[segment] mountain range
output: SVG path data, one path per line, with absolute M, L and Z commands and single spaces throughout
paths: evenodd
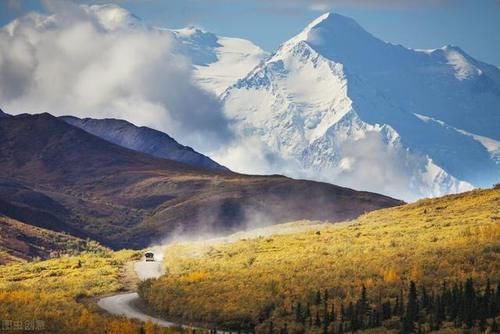
M 326 13 L 309 24 L 303 31 L 284 43 L 271 55 L 249 41 L 221 36 L 195 28 L 170 30 L 180 42 L 182 53 L 191 58 L 199 84 L 220 96 L 226 114 L 232 122 L 234 132 L 250 138 L 256 138 L 276 157 L 272 160 L 286 162 L 269 166 L 272 172 L 286 171 L 293 176 L 310 178 L 384 193 L 412 200 L 422 197 L 443 195 L 491 185 L 500 180 L 500 69 L 475 59 L 455 45 L 432 50 L 416 50 L 382 41 L 365 30 L 355 20 L 333 13 Z M 112 6 L 93 7 L 95 12 L 117 10 Z M 251 172 L 265 172 L 256 167 Z M 169 29 L 148 27 L 165 31 Z
M 213 167 L 221 165 L 233 170 L 257 174 L 275 173 L 333 183 L 353 188 L 374 191 L 411 201 L 419 198 L 466 191 L 476 187 L 488 187 L 500 180 L 500 68 L 475 59 L 457 46 L 447 46 L 431 50 L 418 50 L 385 42 L 369 33 L 352 19 L 333 13 L 326 13 L 309 24 L 303 31 L 284 43 L 273 53 L 267 53 L 250 41 L 238 38 L 221 36 L 196 28 L 170 29 L 148 25 L 136 16 L 116 5 L 82 6 L 105 30 L 139 30 L 171 35 L 177 42 L 177 51 L 192 60 L 194 77 L 198 84 L 218 97 L 237 139 L 234 145 L 247 155 L 249 145 L 263 153 L 244 166 L 235 164 L 224 148 L 212 155 L 217 163 L 192 153 L 185 160 L 200 158 Z M 117 137 L 104 139 L 133 143 L 131 147 L 161 156 L 157 148 L 165 144 L 161 140 L 138 144 L 133 134 L 116 133 L 116 124 L 102 122 L 98 125 L 88 121 L 97 130 L 87 130 L 101 136 L 108 132 Z M 54 17 L 38 17 L 40 26 L 54 22 Z M 181 148 L 182 155 L 189 152 Z
M 236 121 L 239 132 L 258 137 L 283 159 L 297 161 L 313 178 L 339 182 L 356 187 L 375 188 L 385 193 L 393 194 L 397 193 L 408 199 L 463 191 L 475 186 L 489 186 L 500 179 L 500 69 L 475 60 L 458 47 L 448 46 L 434 50 L 414 50 L 384 42 L 366 31 L 352 19 L 340 15 L 328 13 L 315 20 L 300 33 L 285 43 L 269 58 L 224 92 L 222 97 L 227 115 Z
M 30 235 L 45 235 L 44 244 L 53 245 L 61 233 L 83 240 L 90 239 L 112 248 L 144 248 L 152 243 L 187 234 L 194 238 L 304 218 L 322 220 L 337 221 L 354 218 L 365 212 L 379 208 L 400 205 L 401 201 L 377 194 L 357 191 L 324 183 L 292 179 L 282 176 L 254 176 L 235 173 L 223 168 L 208 168 L 157 157 L 114 144 L 68 123 L 66 118 L 61 119 L 46 113 L 34 115 L 25 114 L 0 118 L 0 215 L 16 223 L 3 224 L 15 241 L 6 244 L 18 245 L 27 239 L 37 243 Z M 41 248 L 39 244 L 14 248 L 13 252 Z M 40 229 L 26 232 L 26 224 Z M 139 128 L 133 131 L 150 131 Z

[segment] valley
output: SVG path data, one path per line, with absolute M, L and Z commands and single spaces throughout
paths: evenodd
M 500 334 L 500 62 L 498 1 L 367 1 L 308 0 L 280 1 L 80 1 L 0 0 L 0 333 L 124 334 Z
M 406 315 L 411 282 L 416 282 L 418 305 L 423 308 L 414 324 L 423 332 L 427 332 L 446 333 L 476 332 L 477 328 L 494 326 L 492 319 L 488 314 L 484 323 L 472 317 L 470 331 L 465 318 L 454 322 L 448 310 L 438 322 L 432 320 L 434 309 L 425 303 L 436 302 L 433 296 L 440 296 L 445 285 L 451 289 L 469 279 L 473 280 L 475 295 L 482 298 L 487 283 L 492 290 L 491 301 L 498 297 L 499 269 L 498 246 L 500 189 L 487 189 L 422 201 L 394 208 L 373 211 L 353 220 L 334 224 L 318 221 L 300 221 L 238 233 L 233 236 L 197 241 L 173 241 L 163 250 L 157 249 L 158 261 L 151 265 L 165 267 L 165 275 L 157 278 L 150 277 L 141 282 L 135 276 L 133 267 L 140 271 L 149 265 L 138 251 L 87 250 L 78 255 L 64 255 L 48 260 L 0 266 L 0 312 L 15 319 L 24 319 L 35 314 L 48 326 L 69 333 L 100 333 L 100 328 L 107 328 L 107 333 L 138 333 L 141 329 L 148 333 L 177 333 L 190 330 L 177 327 L 174 323 L 192 324 L 205 328 L 264 333 L 286 329 L 291 333 L 322 333 L 327 320 L 330 333 L 350 332 L 352 326 L 359 326 L 357 332 L 376 333 L 398 332 L 403 324 L 402 315 Z M 151 310 L 146 314 L 126 306 L 128 311 L 112 311 L 117 315 L 125 312 L 131 320 L 103 313 L 96 302 L 106 309 L 113 308 L 118 299 L 132 295 L 137 283 L 140 296 Z M 362 317 L 353 323 L 352 312 L 359 309 L 360 297 L 368 311 L 381 318 Z M 138 322 L 135 318 L 143 319 L 146 323 Z M 363 286 L 367 296 L 362 297 Z

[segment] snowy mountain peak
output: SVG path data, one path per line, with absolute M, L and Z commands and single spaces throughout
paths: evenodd
M 329 12 L 320 16 L 307 25 L 303 31 L 284 44 L 287 45 L 293 45 L 303 41 L 305 41 L 314 46 L 326 46 L 324 45 L 334 43 L 338 45 L 341 45 L 348 39 L 374 37 L 366 31 L 354 20 L 348 17 L 343 16 L 339 14 Z
M 207 47 L 217 47 L 222 46 L 218 42 L 218 36 L 210 32 L 207 32 L 199 28 L 192 26 L 181 29 L 172 30 L 183 42 L 188 43 L 195 45 Z
M 237 131 L 251 138 L 259 138 L 271 156 L 276 157 L 265 167 L 276 173 L 285 169 L 289 175 L 318 179 L 357 188 L 381 192 L 409 200 L 424 196 L 433 196 L 470 189 L 474 186 L 488 186 L 497 181 L 500 175 L 497 145 L 499 141 L 500 72 L 497 68 L 474 59 L 456 46 L 448 46 L 434 50 L 415 50 L 382 41 L 365 30 L 352 19 L 334 13 L 326 13 L 312 22 L 300 33 L 285 43 L 269 58 L 222 95 L 226 114 L 235 121 Z M 286 160 L 284 167 L 272 161 Z M 290 172 L 286 166 L 301 166 Z M 238 166 L 226 163 L 231 169 L 238 170 Z
M 269 54 L 250 41 L 238 38 L 219 36 L 195 27 L 189 27 L 172 31 L 181 45 L 181 52 L 191 59 L 195 68 L 195 76 L 202 87 L 219 95 L 227 88 L 243 77 L 262 61 Z

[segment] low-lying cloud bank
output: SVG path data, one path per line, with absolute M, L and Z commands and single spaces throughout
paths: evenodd
M 13 114 L 49 112 L 55 115 L 73 115 L 81 117 L 111 118 L 124 118 L 136 124 L 152 127 L 166 132 L 185 143 L 203 151 L 211 151 L 231 139 L 228 122 L 222 112 L 219 100 L 212 94 L 201 89 L 193 82 L 191 61 L 177 52 L 177 41 L 169 32 L 153 31 L 144 27 L 131 30 L 130 26 L 136 24 L 128 13 L 100 11 L 100 17 L 96 13 L 95 8 L 55 1 L 47 8 L 54 14 L 49 17 L 33 13 L 19 18 L 0 30 L 0 100 L 5 111 Z

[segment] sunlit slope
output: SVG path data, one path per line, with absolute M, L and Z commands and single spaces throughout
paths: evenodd
M 8 217 L 0 215 L 0 265 L 5 263 L 16 262 L 38 258 L 47 259 L 45 258 L 54 257 L 64 254 L 76 254 L 86 251 L 95 251 L 104 250 L 105 248 L 94 241 L 80 239 L 67 234 L 53 231 L 30 225 Z
M 138 333 L 139 325 L 131 321 L 106 317 L 96 313 L 96 306 L 80 304 L 77 300 L 83 297 L 91 297 L 102 294 L 110 293 L 121 289 L 120 275 L 121 267 L 138 256 L 136 252 L 125 251 L 113 253 L 109 251 L 105 252 L 89 253 L 71 257 L 67 256 L 40 262 L 23 263 L 0 266 L 0 313 L 3 318 L 21 322 L 39 320 L 34 325 L 43 332 L 58 333 L 102 333 L 104 329 L 109 333 Z
M 233 243 L 179 244 L 170 246 L 165 259 L 169 275 L 142 285 L 141 294 L 156 308 L 168 316 L 227 325 L 252 323 L 262 330 L 273 321 L 282 327 L 285 321 L 290 326 L 294 325 L 293 309 L 299 300 L 304 305 L 312 300 L 317 292 L 327 290 L 338 307 L 340 302 L 347 304 L 357 299 L 364 284 L 372 301 L 390 300 L 393 304 L 401 289 L 406 292 L 410 279 L 419 285 L 438 292 L 443 282 L 460 282 L 473 277 L 476 286 L 483 287 L 488 277 L 495 284 L 500 281 L 500 189 L 475 191 L 436 199 L 424 200 L 405 206 L 371 212 L 353 221 L 332 225 L 324 224 L 300 233 L 244 239 Z

